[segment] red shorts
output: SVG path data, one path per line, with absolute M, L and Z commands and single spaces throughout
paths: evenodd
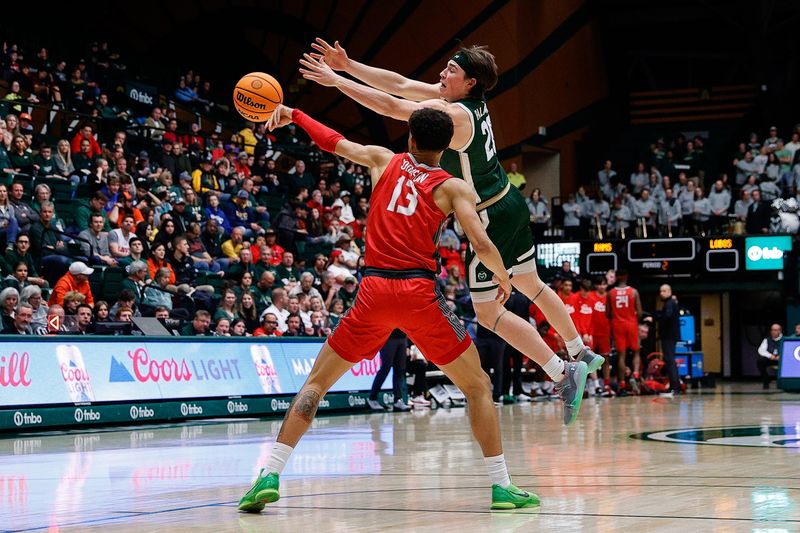
M 637 352 L 640 348 L 639 339 L 638 324 L 635 322 L 624 322 L 622 323 L 612 324 L 612 329 L 615 346 L 617 351 L 622 355 L 626 354 L 627 348 Z
M 471 340 L 466 331 L 436 288 L 434 281 L 426 278 L 392 279 L 373 276 L 368 276 L 363 279 L 354 305 L 345 315 L 328 340 L 332 349 L 345 360 L 356 363 L 364 359 L 372 359 L 384 345 L 393 330 L 399 329 L 406 333 L 411 341 L 417 346 L 427 359 L 438 365 L 445 365 L 453 361 L 469 347 Z
M 609 336 L 601 336 L 593 335 L 593 349 L 596 353 L 601 354 L 609 354 L 611 350 L 611 341 Z

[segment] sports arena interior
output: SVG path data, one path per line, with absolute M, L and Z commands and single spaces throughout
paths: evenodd
M 0 531 L 304 531 L 459 531 L 562 531 L 797 531 L 800 527 L 797 460 L 800 447 L 800 241 L 800 64 L 795 56 L 800 5 L 792 1 L 491 0 L 139 2 L 4 6 L 0 67 Z M 486 46 L 497 65 L 496 83 L 482 95 L 491 118 L 469 114 L 470 142 L 479 139 L 499 178 L 524 197 L 538 276 L 559 299 L 579 336 L 568 339 L 547 305 L 517 288 L 505 304 L 568 370 L 585 347 L 604 361 L 586 375 L 570 421 L 559 380 L 548 365 L 500 336 L 499 321 L 478 319 L 477 261 L 462 226 L 451 216 L 439 235 L 434 281 L 443 314 L 472 340 L 485 373 L 513 487 L 536 494 L 536 505 L 498 506 L 489 458 L 471 437 L 469 397 L 401 331 L 395 330 L 380 353 L 355 363 L 321 398 L 310 430 L 280 466 L 281 496 L 244 513 L 241 497 L 280 452 L 281 419 L 289 421 L 326 341 L 350 315 L 369 276 L 366 224 L 375 218 L 371 165 L 353 163 L 318 140 L 292 107 L 355 143 L 411 153 L 408 122 L 370 109 L 341 87 L 300 72 L 311 67 L 369 86 L 353 61 L 435 86 L 453 64 L 468 80 L 472 66 L 457 55 L 472 45 Z M 248 72 L 276 81 L 293 122 L 273 128 L 238 114 L 233 89 Z M 494 201 L 477 192 L 477 214 L 493 241 L 488 211 Z M 398 292 L 396 313 L 416 312 Z M 381 93 L 416 99 L 372 84 Z

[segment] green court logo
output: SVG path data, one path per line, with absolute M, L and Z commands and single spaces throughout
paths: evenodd
M 651 441 L 656 441 L 681 444 L 756 447 L 791 448 L 800 448 L 800 424 L 792 426 L 785 425 L 740 426 L 711 428 L 697 428 L 677 429 L 655 432 L 649 432 L 631 435 L 632 438 Z

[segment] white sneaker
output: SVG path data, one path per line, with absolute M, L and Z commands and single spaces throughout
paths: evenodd
M 520 402 L 529 402 L 532 400 L 531 397 L 526 394 L 520 394 L 516 396 L 517 401 Z
M 430 406 L 431 402 L 425 399 L 424 396 L 420 395 L 415 397 L 414 397 L 409 400 L 409 403 L 422 406 Z
M 378 401 L 374 400 L 368 399 L 367 403 L 368 403 L 369 408 L 374 411 L 378 411 L 382 412 L 386 410 L 384 408 Z

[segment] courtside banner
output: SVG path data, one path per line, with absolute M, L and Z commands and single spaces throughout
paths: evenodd
M 321 345 L 319 341 L 246 340 L 232 341 L 217 338 L 176 340 L 139 337 L 98 337 L 91 340 L 75 337 L 47 337 L 29 341 L 7 340 L 0 338 L 0 407 L 34 405 L 87 404 L 98 402 L 129 402 L 179 399 L 296 394 L 309 374 Z M 368 391 L 380 366 L 380 357 L 356 365 L 332 387 L 331 392 Z M 392 383 L 390 375 L 385 383 Z

